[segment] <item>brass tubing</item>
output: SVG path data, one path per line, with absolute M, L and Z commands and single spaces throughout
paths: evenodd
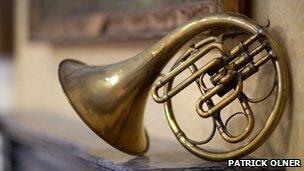
M 217 37 L 211 36 L 212 37 L 208 37 L 198 42 L 199 43 L 194 44 L 194 46 L 190 48 L 179 57 L 178 62 L 179 60 L 179 64 L 186 60 L 193 52 L 193 50 L 198 50 L 203 46 L 204 46 L 209 43 L 214 42 L 219 42 Z M 177 64 L 176 66 L 178 66 Z
M 260 67 L 270 60 L 273 56 L 272 57 L 272 52 L 270 52 L 270 53 L 266 55 L 257 61 L 253 64 L 255 66 L 253 67 L 259 68 Z
M 215 133 L 216 129 L 216 127 L 215 122 L 213 117 L 213 126 L 212 131 L 209 137 L 206 139 L 202 141 L 198 141 L 190 139 L 188 139 L 188 141 L 194 144 L 199 145 L 208 143 L 213 137 Z M 189 66 L 190 71 L 192 74 L 198 71 L 198 68 L 193 64 Z M 199 80 L 195 80 L 196 83 L 202 95 L 203 94 L 206 92 L 201 86 Z M 213 99 L 210 99 L 206 101 L 207 107 L 209 108 L 213 106 L 214 106 L 214 104 L 212 100 Z
M 238 98 L 240 102 L 245 113 L 245 114 L 247 121 L 247 125 L 245 129 L 240 135 L 236 136 L 230 135 L 227 130 L 227 127 L 224 126 L 222 122 L 221 121 L 221 125 L 218 127 L 220 135 L 221 135 L 224 140 L 230 143 L 237 143 L 244 140 L 245 139 L 249 136 L 253 129 L 254 125 L 254 120 L 253 113 L 248 102 L 247 97 L 243 94 L 241 94 Z
M 234 60 L 229 63 L 228 68 L 232 68 L 236 70 L 238 70 L 240 69 L 247 64 L 251 62 L 252 62 L 254 56 L 261 52 L 263 50 L 264 50 L 267 45 L 267 43 L 263 42 L 265 43 L 263 43 L 250 52 L 248 53 L 250 54 L 246 53 L 246 52 L 239 57 L 234 59 Z M 213 85 L 216 85 L 219 81 L 223 75 L 222 70 L 210 78 L 211 81 Z M 241 77 L 243 78 L 244 81 L 245 79 L 245 77 Z
M 166 101 L 170 98 L 177 94 L 179 92 L 190 84 L 195 80 L 205 73 L 206 73 L 206 71 L 215 66 L 220 64 L 223 61 L 219 58 L 216 58 L 214 59 L 206 64 L 206 65 L 199 70 L 183 81 L 170 91 L 161 97 L 159 97 L 158 92 L 159 88 L 160 88 L 159 84 L 154 84 L 157 86 L 152 86 L 152 90 L 151 90 L 154 100 L 159 103 L 162 103 Z M 180 66 L 183 65 L 182 63 Z M 169 81 L 165 82 L 166 83 Z M 173 76 L 172 78 L 174 78 Z
M 258 46 L 253 50 L 251 51 L 249 55 L 253 57 L 254 56 L 261 52 L 261 51 L 265 49 L 266 46 L 267 48 L 267 42 L 263 42 L 262 44 Z
M 220 134 L 225 141 L 232 143 L 236 143 L 241 141 L 248 137 L 252 131 L 254 126 L 254 121 L 253 114 L 245 95 L 240 95 L 238 98 L 241 103 L 241 104 L 246 115 L 245 114 L 248 124 L 247 122 L 247 126 L 242 134 L 238 136 L 233 136 L 228 133 L 227 129 L 224 125 L 219 114 L 220 114 L 220 112 L 216 113 L 217 114 L 212 115 L 213 119 Z M 211 98 L 207 98 L 206 103 L 206 104 L 208 108 L 212 108 L 214 105 L 214 104 Z M 194 65 L 189 66 L 191 73 L 195 73 L 198 70 L 196 66 Z M 206 91 L 201 88 L 199 83 L 197 79 L 196 82 L 203 96 L 206 96 Z M 199 143 L 199 142 L 188 139 L 188 141 L 189 141 L 196 144 L 205 144 L 203 143 Z
M 247 39 L 245 40 L 247 41 L 242 42 L 231 50 L 228 56 L 223 56 L 224 63 L 227 64 L 236 59 L 237 59 L 238 54 L 243 52 L 247 50 L 248 46 L 252 44 L 254 41 L 258 40 L 258 38 L 262 35 L 259 33 L 253 35 Z M 213 76 L 215 73 L 223 68 L 223 66 L 219 66 L 208 72 L 208 75 Z
M 241 77 L 245 79 L 243 80 L 245 80 L 258 71 L 261 66 L 271 59 L 272 55 L 273 54 L 266 54 L 266 55 L 257 61 L 253 63 L 250 64 L 239 71 L 239 73 L 243 76 Z
M 158 86 L 162 86 L 165 84 L 171 79 L 180 73 L 203 56 L 213 49 L 218 49 L 222 52 L 227 52 L 227 51 L 223 45 L 219 43 L 211 43 L 204 47 L 204 49 L 200 51 L 191 58 L 189 58 L 189 61 L 185 61 L 187 62 L 181 64 L 177 67 L 175 68 L 170 72 L 167 75 L 163 76 L 155 83 L 158 88 Z
M 254 57 L 255 56 L 259 53 L 264 50 L 267 45 L 268 44 L 264 42 L 264 43 L 258 46 L 250 52 L 249 53 L 245 52 L 238 58 L 237 58 L 231 62 L 228 66 L 230 67 L 234 67 L 235 70 L 238 70 L 250 62 L 252 62 Z
M 259 33 L 252 35 L 250 38 L 246 39 L 246 41 L 242 43 L 242 42 L 237 46 L 231 50 L 230 55 L 228 58 L 227 63 L 228 63 L 234 59 L 235 59 L 235 58 L 238 54 L 244 50 L 246 50 L 250 44 L 251 44 L 257 40 L 258 40 L 258 38 L 262 35 Z
M 166 75 L 161 77 L 156 82 L 152 87 L 152 96 L 155 101 L 159 103 L 162 103 L 166 101 L 171 97 L 172 97 L 186 87 L 204 73 L 205 73 L 210 69 L 222 63 L 222 60 L 219 58 L 214 59 L 203 67 L 196 73 L 189 77 L 170 91 L 166 94 L 160 97 L 158 93 L 158 90 L 163 86 L 170 80 L 176 76 L 207 53 L 213 49 L 219 49 L 222 53 L 226 53 L 227 51 L 223 45 L 219 43 L 214 42 L 209 44 L 208 44 L 200 51 L 191 58 L 190 58 L 181 64 L 179 65 Z
M 172 107 L 171 100 L 165 101 L 165 109 L 168 122 L 172 130 L 180 143 L 188 150 L 199 157 L 209 160 L 216 161 L 223 161 L 228 159 L 242 157 L 252 152 L 260 146 L 262 145 L 274 130 L 280 119 L 283 113 L 284 107 L 286 100 L 287 94 L 288 76 L 288 72 L 286 62 L 282 52 L 274 41 L 266 31 L 265 34 L 265 39 L 267 39 L 277 59 L 274 62 L 278 80 L 277 89 L 276 100 L 272 111 L 270 115 L 263 128 L 258 132 L 256 136 L 243 146 L 232 150 L 218 152 L 205 149 L 199 147 L 195 145 L 188 141 L 186 136 L 178 136 L 181 131 L 182 131 L 177 122 L 174 115 Z M 165 86 L 165 92 L 167 92 L 172 86 L 171 82 Z
M 207 111 L 204 111 L 202 108 L 203 103 L 207 102 L 206 101 L 206 99 L 201 97 L 201 98 L 198 99 L 196 106 L 196 110 L 199 115 L 204 118 L 210 117 L 211 116 L 218 112 L 230 103 L 235 99 L 242 93 L 243 83 L 241 76 L 238 76 L 237 79 L 237 85 L 234 91 L 227 97 L 222 100 L 214 106 Z
M 259 70 L 259 66 L 260 67 L 273 57 L 273 55 L 271 51 L 270 52 L 258 60 L 259 61 L 249 63 L 248 65 L 240 69 L 238 72 L 241 76 L 243 80 L 244 81 Z M 219 84 L 220 83 L 220 79 L 224 76 L 221 75 L 225 75 L 225 74 L 224 70 L 220 70 L 219 73 L 214 76 L 210 78 L 211 83 L 215 85 Z M 224 94 L 226 92 L 227 92 L 234 88 L 233 86 L 232 86 L 227 89 L 224 89 Z M 219 92 L 222 93 L 223 93 L 223 92 Z

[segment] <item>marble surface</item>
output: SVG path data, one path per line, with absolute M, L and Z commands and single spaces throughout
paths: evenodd
M 226 162 L 218 163 L 206 161 L 196 157 L 187 151 L 180 145 L 177 143 L 168 142 L 150 136 L 150 143 L 151 145 L 148 153 L 143 156 L 133 156 L 125 154 L 111 147 L 93 133 L 80 121 L 73 121 L 58 117 L 51 116 L 43 114 L 39 114 L 35 115 L 31 114 L 23 114 L 21 115 L 11 114 L 7 115 L 1 116 L 2 130 L 12 140 L 20 144 L 25 151 L 32 148 L 31 152 L 35 151 L 34 156 L 40 159 L 42 157 L 47 159 L 47 156 L 52 156 L 48 158 L 62 158 L 73 163 L 75 159 L 69 159 L 74 157 L 82 162 L 76 164 L 84 163 L 88 164 L 89 168 L 117 170 L 160 170 L 164 169 L 175 170 L 182 170 L 186 169 L 193 170 L 207 170 L 211 169 L 222 170 L 226 169 Z M 69 165 L 67 164 L 61 163 L 56 160 L 58 165 Z M 29 147 L 24 149 L 23 145 Z M 55 157 L 51 155 L 53 152 Z

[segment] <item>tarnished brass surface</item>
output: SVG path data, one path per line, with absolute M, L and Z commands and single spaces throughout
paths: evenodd
M 282 115 L 287 95 L 288 73 L 285 59 L 279 47 L 266 31 L 260 26 L 244 16 L 232 13 L 209 14 L 200 19 L 194 20 L 176 29 L 150 48 L 131 58 L 119 63 L 103 66 L 89 66 L 74 60 L 66 60 L 61 63 L 59 69 L 59 79 L 65 93 L 76 112 L 93 131 L 111 145 L 129 154 L 140 155 L 147 151 L 149 144 L 148 138 L 143 125 L 143 113 L 147 97 L 151 87 L 154 100 L 159 103 L 164 103 L 168 123 L 180 143 L 192 153 L 204 159 L 218 161 L 244 156 L 258 148 L 269 136 L 274 130 Z M 197 101 L 196 112 L 203 118 L 212 117 L 214 124 L 222 138 L 229 143 L 235 143 L 245 140 L 251 133 L 254 126 L 254 114 L 251 109 L 250 103 L 255 103 L 262 100 L 249 99 L 243 91 L 243 82 L 258 71 L 268 60 L 273 62 L 276 73 L 276 81 L 274 85 L 276 89 L 276 100 L 272 111 L 265 125 L 255 137 L 245 145 L 231 151 L 219 152 L 208 151 L 198 145 L 205 144 L 211 140 L 215 132 L 206 141 L 197 141 L 189 139 L 180 128 L 175 119 L 171 103 L 173 97 L 193 82 L 197 84 L 202 94 Z M 222 40 L 231 35 L 226 32 L 217 36 L 211 35 L 190 47 L 178 60 L 167 75 L 160 76 L 153 85 L 160 72 L 167 63 L 185 43 L 200 33 L 215 28 L 232 28 L 232 35 L 236 36 L 244 33 L 248 37 L 238 45 L 231 49 L 226 48 Z M 226 123 L 234 116 L 241 113 L 247 117 L 247 126 L 244 132 L 238 136 L 231 136 L 226 128 Z M 224 124 L 221 118 L 220 111 L 234 100 L 239 100 L 244 112 L 233 114 Z M 220 57 L 215 58 L 199 69 L 194 63 L 214 48 L 221 53 Z M 188 67 L 193 74 L 174 87 L 172 85 L 175 77 Z M 210 75 L 210 80 L 214 87 L 206 88 L 203 78 L 206 74 Z M 263 49 L 268 53 L 258 60 L 253 60 Z M 224 98 L 216 103 L 211 99 L 215 94 Z M 247 48 L 254 43 L 260 43 L 253 50 Z M 202 104 L 207 103 L 208 110 L 203 110 Z M 157 91 L 164 87 L 163 95 Z

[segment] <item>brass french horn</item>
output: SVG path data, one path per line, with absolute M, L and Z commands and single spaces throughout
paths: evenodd
M 72 106 L 81 118 L 94 132 L 108 143 L 118 149 L 129 154 L 140 155 L 147 151 L 149 144 L 148 136 L 143 125 L 143 114 L 147 97 L 150 91 L 154 100 L 165 105 L 165 112 L 169 124 L 178 141 L 189 151 L 200 158 L 215 161 L 221 161 L 244 156 L 256 150 L 270 135 L 275 129 L 282 115 L 287 96 L 288 72 L 284 56 L 280 48 L 264 28 L 242 15 L 230 13 L 220 13 L 207 15 L 179 27 L 148 49 L 129 59 L 118 63 L 104 66 L 89 66 L 81 62 L 69 59 L 62 61 L 59 67 L 59 79 L 63 89 Z M 276 71 L 274 87 L 276 91 L 274 106 L 264 126 L 250 142 L 238 148 L 223 152 L 216 152 L 199 147 L 209 141 L 197 141 L 189 139 L 178 125 L 172 109 L 171 98 L 195 81 L 198 86 L 202 95 L 197 101 L 196 108 L 197 114 L 203 118 L 212 117 L 214 124 L 222 138 L 229 143 L 236 143 L 245 140 L 252 132 L 254 125 L 254 115 L 250 103 L 261 101 L 248 98 L 243 90 L 243 82 L 257 72 L 268 61 L 272 62 Z M 239 100 L 247 120 L 247 126 L 244 132 L 238 136 L 232 136 L 227 130 L 225 124 L 222 120 L 220 111 L 235 100 Z M 169 60 L 174 56 L 185 43 L 202 32 L 207 32 L 209 36 L 194 44 L 178 59 L 168 74 L 163 75 L 159 74 Z M 201 67 L 196 67 L 195 62 L 203 57 L 212 50 L 217 50 L 222 54 Z M 223 42 L 227 37 L 242 35 L 247 35 L 246 39 L 233 48 L 227 48 Z M 174 87 L 172 87 L 174 78 L 188 68 L 193 74 Z M 207 88 L 202 78 L 208 74 L 213 87 Z M 216 103 L 211 98 L 216 95 L 224 98 Z M 263 51 L 267 54 L 257 60 L 257 56 Z M 207 104 L 208 110 L 202 108 L 203 104 Z M 248 48 L 254 44 L 259 44 L 254 48 Z M 160 89 L 164 89 L 164 93 L 159 93 Z

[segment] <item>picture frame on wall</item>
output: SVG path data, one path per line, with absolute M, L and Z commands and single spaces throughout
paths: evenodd
M 51 1 L 43 0 L 30 0 L 30 39 L 34 41 L 36 40 L 49 41 L 53 43 L 82 43 L 119 40 L 127 40 L 150 39 L 163 37 L 170 31 L 180 25 L 190 20 L 208 13 L 227 11 L 245 13 L 245 2 L 240 0 L 235 1 L 221 0 L 170 0 L 166 1 L 156 0 L 135 0 L 127 1 L 119 0 L 115 1 L 107 0 L 68 0 L 64 1 L 56 0 Z

